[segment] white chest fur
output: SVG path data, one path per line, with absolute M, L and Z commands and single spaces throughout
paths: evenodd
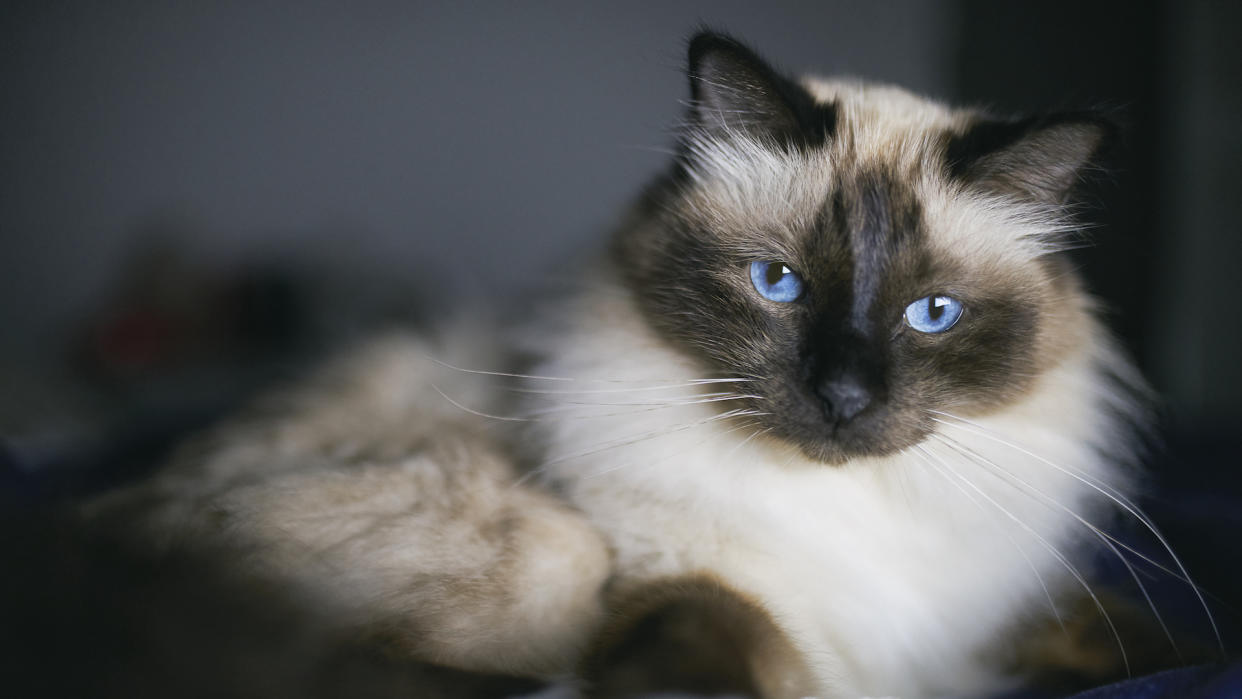
M 829 694 L 958 695 L 994 688 L 997 679 L 980 658 L 1005 627 L 1029 613 L 1048 611 L 1050 594 L 1075 581 L 1066 561 L 1086 530 L 1076 517 L 1089 518 L 1102 497 L 1096 481 L 1113 475 L 1092 444 L 1108 427 L 1090 395 L 1095 386 L 1086 358 L 1051 371 L 1028 398 L 1000 415 L 941 426 L 940 435 L 900 455 L 833 467 L 808 462 L 798 452 L 767 439 L 745 415 L 720 418 L 731 409 L 727 400 L 703 402 L 701 396 L 741 390 L 728 384 L 684 385 L 697 377 L 691 365 L 649 332 L 623 298 L 596 298 L 569 312 L 570 323 L 553 336 L 559 349 L 539 373 L 574 378 L 576 387 L 558 393 L 560 417 L 541 424 L 551 446 L 545 470 L 611 539 L 622 575 L 643 579 L 708 571 L 762 602 L 803 653 Z

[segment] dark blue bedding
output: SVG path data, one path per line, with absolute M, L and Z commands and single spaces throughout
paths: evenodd
M 1228 699 L 1242 697 L 1242 665 L 1236 664 L 1225 667 L 1213 666 L 1201 666 L 1171 670 L 1100 687 L 1073 695 L 1073 699 Z

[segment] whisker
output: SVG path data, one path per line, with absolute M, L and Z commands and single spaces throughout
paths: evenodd
M 1097 596 L 1080 572 L 1061 552 L 1044 537 L 977 486 L 957 472 L 944 460 L 924 449 L 922 445 L 914 445 L 913 448 L 936 460 L 957 478 L 967 485 L 1020 527 L 1036 538 L 1047 551 L 1057 559 L 1085 590 L 1106 622 L 1117 644 L 1128 676 L 1131 674 L 1129 661 L 1121 638 L 1110 616 Z
M 655 406 L 678 407 L 725 401 L 744 399 L 761 399 L 761 396 L 749 394 L 740 394 L 728 392 L 718 392 L 683 398 L 672 398 L 665 400 L 611 401 L 599 402 L 560 400 L 559 405 L 546 410 L 554 410 L 561 407 L 574 409 L 591 407 L 642 406 Z
M 705 438 L 699 440 L 686 448 L 678 451 L 663 454 L 655 460 L 646 462 L 647 465 L 661 463 L 669 459 L 694 449 L 703 444 L 709 438 Z M 634 461 L 630 460 L 605 469 L 588 474 L 582 477 L 583 479 L 596 478 L 625 468 L 634 465 Z M 720 433 L 721 434 L 730 434 L 736 431 L 750 427 L 756 424 L 755 422 L 749 422 L 738 426 L 733 427 Z
M 512 422 L 545 422 L 570 419 L 586 419 L 623 416 L 679 407 L 744 399 L 761 399 L 761 396 L 725 393 L 709 394 L 694 400 L 647 401 L 590 403 L 584 402 L 568 402 L 564 404 L 532 411 L 525 415 L 509 416 L 487 413 L 468 407 L 450 397 L 434 383 L 430 386 L 443 398 L 455 407 L 470 414 L 488 419 Z M 609 412 L 587 412 L 594 408 L 605 408 L 608 407 L 633 407 L 637 409 Z M 578 415 L 562 415 L 576 411 L 583 413 Z
M 618 383 L 625 384 L 658 382 L 673 384 L 677 386 L 707 383 L 742 382 L 756 380 L 762 377 L 734 377 L 695 379 L 690 381 L 654 378 L 648 379 L 617 379 L 560 377 L 463 368 L 443 361 L 434 357 L 424 355 L 424 359 L 444 368 L 462 373 L 478 375 L 529 380 L 538 380 L 568 382 L 599 383 Z
M 599 453 L 621 446 L 625 446 L 656 437 L 660 437 L 686 430 L 713 421 L 735 417 L 760 415 L 765 413 L 743 409 L 738 409 L 698 420 L 690 423 L 679 425 L 664 429 L 650 431 L 636 436 L 620 438 L 607 443 L 602 447 L 569 454 L 554 458 L 545 462 L 544 465 L 551 465 Z
M 492 376 L 511 378 L 535 380 L 562 381 L 574 381 L 575 379 L 564 377 L 554 377 L 493 371 L 463 368 L 448 363 L 433 357 L 425 356 L 425 359 L 444 368 L 463 373 L 479 375 Z
M 620 447 L 626 446 L 688 430 L 711 422 L 739 417 L 750 417 L 770 414 L 765 412 L 740 408 L 704 418 L 690 423 L 676 425 L 603 442 L 600 446 L 586 450 L 567 454 L 544 461 L 518 480 L 519 484 L 533 475 L 545 471 L 549 466 L 605 452 Z
M 568 420 L 587 420 L 611 417 L 619 417 L 630 416 L 689 405 L 684 403 L 673 403 L 657 404 L 632 404 L 633 409 L 608 412 L 590 412 L 591 408 L 608 406 L 610 404 L 584 404 L 552 407 L 530 413 L 533 417 L 523 418 L 530 422 L 550 422 Z M 746 395 L 727 398 L 719 398 L 708 401 L 699 401 L 695 403 L 721 402 L 747 397 Z M 626 407 L 628 404 L 615 404 L 620 407 Z M 576 411 L 581 411 L 580 414 L 572 414 Z
M 761 435 L 771 432 L 773 428 L 768 428 L 754 431 L 744 440 L 735 446 L 721 458 L 722 462 L 730 458 L 752 440 Z M 747 427 L 754 424 L 756 423 L 748 423 Z
M 931 436 L 952 448 L 956 445 L 955 451 L 977 460 L 981 460 L 989 466 L 999 469 L 1017 480 L 1051 504 L 1054 504 L 1109 541 L 1149 565 L 1181 582 L 1193 585 L 1194 583 L 1183 576 L 1104 530 L 1099 528 L 1037 488 L 961 442 L 943 434 L 938 433 Z
M 503 387 L 507 391 L 526 394 L 555 395 L 602 394 L 638 392 L 667 390 L 723 383 L 751 382 L 755 379 L 743 378 L 720 378 L 716 379 L 698 379 L 686 382 L 629 388 L 584 389 L 568 390 L 542 389 L 519 387 Z
M 932 437 L 951 449 L 983 466 L 993 469 L 993 473 L 1003 473 L 1012 480 L 1004 481 L 1012 486 L 1014 480 L 1027 489 L 1028 493 L 1034 494 L 1040 501 L 1054 506 L 1080 523 L 1089 530 L 1118 558 L 1134 580 L 1154 616 L 1178 658 L 1182 660 L 1182 653 L 1150 595 L 1131 563 L 1114 544 L 1116 539 L 1043 491 L 1010 471 L 945 435 L 933 434 Z M 1133 550 L 1122 544 L 1128 550 Z
M 1034 458 L 1058 471 L 1075 479 L 1105 496 L 1143 524 L 1147 530 L 1153 534 L 1166 551 L 1181 573 L 1182 577 L 1192 589 L 1205 613 L 1213 632 L 1222 658 L 1228 657 L 1217 623 L 1198 585 L 1193 581 L 1186 568 L 1164 536 L 1146 514 L 1127 498 L 1109 486 L 1088 475 L 1071 468 L 1064 467 L 994 434 L 984 426 L 952 414 L 934 410 L 927 411 L 965 423 L 964 425 L 933 418 L 936 422 L 984 437 Z M 969 425 L 978 429 L 970 429 Z
M 763 397 L 743 394 L 710 394 L 706 397 L 695 400 L 686 400 L 634 402 L 608 402 L 602 403 L 570 402 L 530 411 L 528 419 L 534 422 L 544 422 L 556 420 L 588 419 L 642 414 L 643 413 L 701 404 L 716 403 L 745 399 L 759 399 Z M 594 412 L 592 408 L 606 408 L 609 407 L 633 407 L 634 409 L 609 412 Z
M 1009 532 L 1003 531 L 1006 537 L 1026 562 L 1036 577 L 1042 589 L 1051 611 L 1063 633 L 1068 637 L 1068 631 L 1064 624 L 1063 619 L 1055 603 L 1045 580 L 1025 550 Z M 939 476 L 952 485 L 964 496 L 984 513 L 988 512 L 981 502 L 948 476 L 946 472 L 923 454 L 915 454 L 921 461 L 935 470 Z
M 545 398 L 540 403 L 533 399 L 529 401 L 532 405 L 542 405 L 531 410 L 533 414 L 541 414 L 598 408 L 634 406 L 633 407 L 655 406 L 678 407 L 742 399 L 765 400 L 764 396 L 726 391 L 688 395 L 640 397 L 631 400 L 621 396 L 616 399 L 601 399 L 589 400 L 585 399 Z
M 475 410 L 461 404 L 450 397 L 436 385 L 434 383 L 430 385 L 441 397 L 454 406 L 468 413 L 476 416 L 494 420 L 518 422 L 525 422 L 532 421 L 528 418 L 509 416 L 502 416 L 490 414 Z

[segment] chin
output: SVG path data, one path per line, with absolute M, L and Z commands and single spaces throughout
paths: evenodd
M 872 421 L 836 426 L 823 420 L 788 431 L 781 431 L 781 439 L 797 448 L 810 460 L 829 466 L 843 466 L 853 461 L 888 457 L 899 453 L 924 441 L 931 432 L 923 426 L 900 424 L 896 425 L 886 424 L 878 418 Z

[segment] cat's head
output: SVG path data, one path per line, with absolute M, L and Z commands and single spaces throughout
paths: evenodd
M 616 240 L 620 266 L 650 322 L 716 374 L 751 378 L 744 388 L 765 427 L 818 460 L 835 464 L 859 456 L 888 454 L 917 443 L 932 430 L 934 409 L 971 416 L 1002 408 L 1028 392 L 1046 371 L 1088 342 L 1090 306 L 1059 252 L 1074 229 L 1068 215 L 1071 191 L 1112 130 L 1104 120 L 1087 112 L 1021 120 L 996 120 L 976 111 L 950 109 L 895 88 L 857 83 L 788 80 L 736 40 L 705 32 L 690 42 L 689 73 L 692 100 L 674 169 L 650 190 L 635 221 Z

